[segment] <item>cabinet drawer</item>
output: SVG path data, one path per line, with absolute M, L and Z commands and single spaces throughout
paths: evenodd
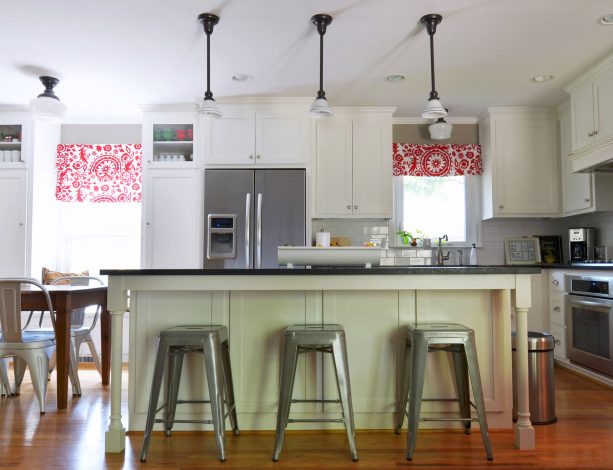
M 566 345 L 566 338 L 565 334 L 566 330 L 565 327 L 557 326 L 550 326 L 550 333 L 555 337 L 554 359 L 567 360 Z
M 551 271 L 549 276 L 550 282 L 550 290 L 564 292 L 565 290 L 565 271 Z
M 549 318 L 550 324 L 554 324 L 562 326 L 566 325 L 565 324 L 565 294 L 558 292 L 551 292 L 549 300 Z

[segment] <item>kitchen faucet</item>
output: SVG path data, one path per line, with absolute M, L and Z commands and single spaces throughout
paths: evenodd
M 444 260 L 449 260 L 449 255 L 450 257 L 449 250 L 446 255 L 443 255 L 442 244 L 442 240 L 448 241 L 448 237 L 447 234 L 446 234 L 441 237 L 438 237 L 438 246 L 437 265 L 439 266 L 443 266 L 444 264 Z

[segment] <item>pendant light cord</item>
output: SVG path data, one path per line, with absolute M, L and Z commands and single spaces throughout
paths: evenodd
M 430 50 L 431 72 L 431 91 L 429 96 L 429 100 L 439 100 L 438 94 L 435 88 L 435 82 L 434 59 L 434 46 L 433 39 L 434 33 L 429 31 L 430 43 Z
M 206 90 L 204 99 L 212 99 L 212 93 L 210 90 L 210 33 L 208 32 L 206 33 L 207 39 L 207 90 Z
M 320 28 L 319 32 L 320 38 L 320 83 L 319 90 L 317 96 L 318 99 L 323 98 L 325 99 L 325 93 L 323 90 L 323 58 L 324 42 L 323 38 L 324 34 Z

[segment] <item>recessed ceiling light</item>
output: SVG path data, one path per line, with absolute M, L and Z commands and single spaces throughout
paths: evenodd
M 232 76 L 232 80 L 235 81 L 240 82 L 244 82 L 249 81 L 253 79 L 253 76 L 246 74 L 236 74 Z
M 385 77 L 384 80 L 391 83 L 394 83 L 405 80 L 405 76 L 401 74 L 393 74 Z
M 602 25 L 613 25 L 613 13 L 612 13 L 599 18 L 598 23 Z
M 538 83 L 541 83 L 549 81 L 553 79 L 555 77 L 552 75 L 548 74 L 544 74 L 542 75 L 538 75 L 532 78 L 531 81 Z

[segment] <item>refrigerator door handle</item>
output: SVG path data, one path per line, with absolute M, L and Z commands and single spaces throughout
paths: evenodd
M 258 192 L 257 198 L 256 233 L 256 263 L 255 268 L 260 269 L 261 268 L 262 246 L 262 194 Z
M 250 229 L 251 197 L 251 193 L 246 193 L 246 200 L 245 207 L 246 205 L 245 218 L 245 267 L 250 269 Z

